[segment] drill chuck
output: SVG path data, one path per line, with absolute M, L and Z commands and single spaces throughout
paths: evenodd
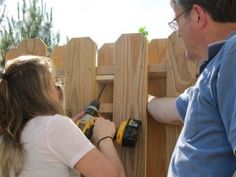
M 98 100 L 94 100 L 85 108 L 84 113 L 85 111 L 85 115 L 88 114 L 94 117 L 96 117 L 99 109 L 100 108 L 100 104 Z
M 89 140 L 92 137 L 94 124 L 95 122 L 95 117 L 97 116 L 98 110 L 100 106 L 100 104 L 98 100 L 95 100 L 93 101 L 86 107 L 84 111 L 84 115 L 80 120 L 76 122 L 77 125 L 85 135 Z

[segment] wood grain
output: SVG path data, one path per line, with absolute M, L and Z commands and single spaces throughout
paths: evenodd
M 127 148 L 118 146 L 118 151 L 124 165 L 128 177 L 144 177 L 146 172 L 146 122 L 147 114 L 146 116 L 147 93 L 147 42 L 145 38 L 140 34 L 124 34 L 116 41 L 115 52 L 115 64 L 114 87 L 113 110 L 113 118 L 115 123 L 118 124 L 122 121 L 129 118 L 133 118 L 138 119 L 142 121 L 142 127 L 139 132 L 139 137 L 135 148 Z
M 65 74 L 65 108 L 67 115 L 71 116 L 76 114 L 84 110 L 84 109 L 90 102 L 96 98 L 96 95 L 95 95 L 97 87 L 96 82 L 96 72 L 95 74 L 96 68 L 96 45 L 90 38 L 86 37 L 84 38 L 73 38 L 65 47 L 65 66 L 64 70 Z
M 185 89 L 194 84 L 196 80 L 197 66 L 195 63 L 187 59 L 185 55 L 185 47 L 183 42 L 181 38 L 178 37 L 176 32 L 174 32 L 168 37 L 167 46 L 167 52 L 165 57 L 166 57 L 168 62 L 167 73 L 167 96 L 170 97 L 176 97 L 183 92 L 184 92 Z M 166 149 L 167 147 L 166 156 L 166 165 L 168 165 L 175 145 L 182 127 L 183 126 L 168 125 L 166 128 Z
M 13 49 L 10 50 L 6 55 L 6 59 L 9 60 L 22 55 L 31 55 L 46 56 L 48 55 L 47 51 L 47 47 L 46 45 L 42 40 L 38 39 L 25 39 L 19 44 L 17 48 Z

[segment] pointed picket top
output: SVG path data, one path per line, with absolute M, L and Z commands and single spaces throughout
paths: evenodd
M 30 55 L 47 56 L 48 54 L 47 50 L 47 46 L 42 40 L 35 38 L 27 38 L 29 39 L 25 39 L 17 46 L 19 47 L 10 50 L 7 54 L 7 60 L 12 59 L 19 56 L 24 55 Z
M 183 42 L 181 38 L 178 37 L 176 32 L 174 32 L 168 37 L 167 42 L 167 49 L 166 56 L 165 56 L 168 62 L 167 73 L 167 96 L 176 96 L 183 92 L 184 89 L 191 85 L 195 83 L 196 79 L 197 67 L 196 63 L 187 59 L 185 55 L 185 47 Z
M 102 62 L 102 66 L 110 66 L 114 65 L 114 54 L 115 44 L 113 43 L 106 43 L 102 45 L 98 52 L 98 60 L 97 65 L 100 66 Z
M 154 64 L 167 63 L 166 58 L 164 57 L 167 51 L 167 39 L 154 39 L 150 41 L 148 47 L 149 47 L 148 50 L 148 58 L 149 64 Z
M 56 70 L 56 75 L 59 77 L 63 77 L 64 75 L 64 67 L 65 63 L 64 59 L 65 61 L 64 54 L 65 50 L 65 46 L 59 46 L 55 48 L 54 48 L 52 52 L 51 53 L 50 57 L 52 60 L 55 66 Z
M 141 120 L 142 126 L 139 130 L 139 136 L 135 148 L 126 148 L 118 146 L 118 151 L 125 168 L 128 177 L 144 177 L 146 173 L 146 167 L 145 169 L 146 159 L 146 140 L 147 132 L 146 123 L 147 117 L 146 113 L 147 93 L 147 76 L 148 72 L 147 68 L 148 64 L 147 53 L 148 46 L 146 38 L 142 35 L 138 33 L 131 34 L 122 34 L 115 44 L 115 52 L 114 75 L 114 85 L 113 108 L 113 121 L 118 125 L 123 121 L 127 120 L 130 118 Z
M 86 106 L 96 97 L 95 93 L 97 88 L 96 81 L 96 64 L 97 46 L 91 38 L 87 37 L 83 37 L 81 38 L 72 38 L 69 42 L 65 47 L 64 55 L 65 59 L 65 66 L 64 70 L 65 78 L 65 96 L 66 94 L 65 102 L 65 106 L 66 112 L 69 116 L 77 114 L 79 112 L 83 111 Z

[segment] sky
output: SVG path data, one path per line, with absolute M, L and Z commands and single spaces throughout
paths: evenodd
M 72 38 L 83 37 L 90 37 L 98 46 L 102 46 L 105 43 L 111 43 L 116 41 L 122 34 L 133 33 L 137 33 L 140 27 L 144 27 L 148 32 L 148 40 L 163 38 L 167 38 L 172 32 L 167 23 L 173 19 L 174 15 L 172 8 L 170 6 L 169 0 L 63 0 L 42 0 L 47 6 L 47 10 L 48 12 L 51 6 L 53 10 L 53 29 L 61 34 L 61 44 L 66 44 L 66 37 Z M 11 16 L 17 11 L 16 9 L 17 0 L 6 0 L 8 15 Z

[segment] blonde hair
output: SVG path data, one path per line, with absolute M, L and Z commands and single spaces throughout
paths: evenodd
M 51 94 L 53 74 L 53 65 L 49 58 L 36 56 L 22 56 L 7 62 L 4 73 L 1 74 L 2 78 L 0 81 L 0 160 L 0 177 L 8 177 L 13 172 L 17 176 L 20 172 L 24 162 L 24 149 L 20 139 L 22 130 L 27 122 L 33 118 L 40 115 L 45 115 L 64 114 L 60 104 Z

